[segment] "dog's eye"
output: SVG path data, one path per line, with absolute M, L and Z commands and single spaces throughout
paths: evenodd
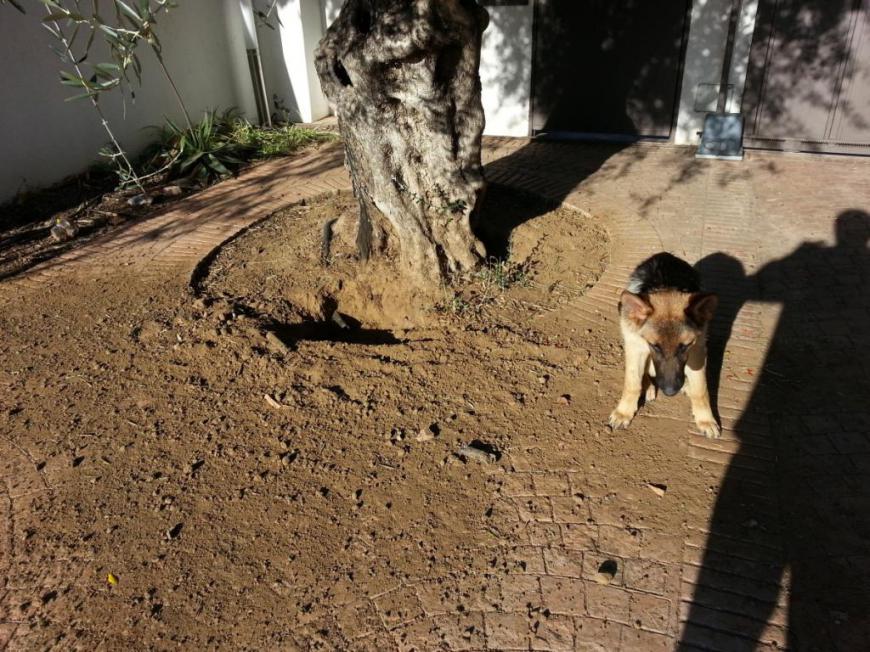
M 658 354 L 662 354 L 663 352 L 661 347 L 657 344 L 650 344 L 651 348 Z
M 678 353 L 685 353 L 688 348 L 688 345 L 682 343 L 678 345 Z

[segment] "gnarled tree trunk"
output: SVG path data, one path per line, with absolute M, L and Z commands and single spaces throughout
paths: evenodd
M 484 250 L 471 228 L 485 189 L 481 160 L 481 141 L 484 119 L 480 96 L 479 64 L 482 34 L 488 22 L 488 13 L 473 0 L 348 0 L 317 49 L 316 67 L 325 94 L 337 115 L 360 212 L 358 241 L 361 257 L 367 258 L 372 248 L 372 206 L 385 215 L 398 239 L 403 261 L 419 279 L 439 282 L 479 264 Z

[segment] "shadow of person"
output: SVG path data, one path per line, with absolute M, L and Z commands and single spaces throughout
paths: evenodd
M 766 265 L 752 277 L 744 277 L 739 262 L 718 253 L 706 263 L 734 273 L 737 307 L 726 308 L 723 318 L 733 320 L 743 302 L 750 300 L 780 304 L 781 312 L 754 391 L 733 429 L 741 446 L 732 458 L 718 494 L 679 649 L 751 650 L 781 647 L 797 650 L 843 651 L 865 649 L 870 638 L 870 472 L 870 253 L 870 214 L 851 209 L 836 218 L 836 245 L 807 241 L 787 256 Z

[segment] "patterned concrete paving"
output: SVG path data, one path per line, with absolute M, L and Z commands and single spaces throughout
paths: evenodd
M 511 472 L 492 482 L 499 508 L 518 523 L 510 539 L 499 544 L 515 571 L 497 588 L 498 596 L 458 614 L 449 587 L 424 583 L 371 597 L 383 638 L 366 629 L 370 642 L 390 640 L 400 649 L 505 650 L 751 650 L 755 649 L 856 650 L 870 641 L 870 408 L 870 314 L 867 241 L 870 230 L 870 159 L 751 153 L 743 163 L 695 161 L 690 150 L 646 144 L 624 147 L 489 139 L 486 150 L 489 178 L 559 200 L 599 217 L 612 234 L 612 262 L 598 284 L 569 307 L 576 320 L 595 328 L 615 329 L 613 300 L 635 263 L 662 248 L 697 263 L 722 302 L 711 336 L 711 359 L 725 364 L 716 394 L 724 431 L 720 441 L 691 434 L 685 455 L 711 478 L 709 494 L 690 504 L 681 531 L 661 532 L 627 516 L 631 508 L 605 492 L 589 492 L 588 469 L 543 467 L 533 458 L 516 455 Z M 177 274 L 184 280 L 202 257 L 233 233 L 283 205 L 348 186 L 339 146 L 331 145 L 287 161 L 273 161 L 179 203 L 165 213 L 82 248 L 0 286 L 0 305 L 35 285 L 60 284 L 66 274 L 109 274 L 120 264 L 149 275 Z M 13 542 L 14 516 L 46 485 L 26 453 L 3 438 L 0 443 L 0 597 L 16 587 L 9 570 L 16 557 Z M 15 614 L 0 609 L 0 649 L 17 634 Z M 595 581 L 603 562 L 616 562 L 617 574 L 607 586 Z M 653 419 L 683 419 L 664 408 Z

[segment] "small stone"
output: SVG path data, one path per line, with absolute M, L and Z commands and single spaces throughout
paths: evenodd
M 72 239 L 77 235 L 79 230 L 78 225 L 65 218 L 58 218 L 54 226 L 51 227 L 50 233 L 55 240 L 59 242 L 65 242 Z
M 427 442 L 433 440 L 441 432 L 436 422 L 429 425 L 429 426 L 421 428 L 415 438 L 416 442 Z
M 566 406 L 571 404 L 571 395 L 569 394 L 563 394 L 557 399 L 557 403 L 561 405 L 565 405 Z
M 405 433 L 402 428 L 394 427 L 391 432 L 390 441 L 394 444 L 404 441 L 405 437 Z
M 331 314 L 330 321 L 341 330 L 352 330 L 350 325 L 346 321 L 342 315 L 336 310 Z
M 160 189 L 159 194 L 164 197 L 180 197 L 183 193 L 183 188 L 178 185 L 168 185 Z
M 475 441 L 470 444 L 462 447 L 455 453 L 456 457 L 465 462 L 472 460 L 484 463 L 491 463 L 496 461 L 501 456 L 496 449 L 489 445 L 478 441 Z
M 135 207 L 150 206 L 153 202 L 153 197 L 146 194 L 140 194 L 130 197 L 127 201 L 128 205 Z
M 273 398 L 271 395 L 267 394 L 264 397 L 267 403 L 272 407 L 276 409 L 281 409 L 286 407 Z
M 299 450 L 295 450 L 283 453 L 280 457 L 281 464 L 284 466 L 288 466 L 294 462 L 297 458 L 299 454 Z
M 170 540 L 174 540 L 178 538 L 183 528 L 183 523 L 178 523 L 168 530 L 166 534 L 166 538 Z
M 657 483 L 647 483 L 646 486 L 649 489 L 659 497 L 663 497 L 667 490 L 667 486 L 663 484 Z

